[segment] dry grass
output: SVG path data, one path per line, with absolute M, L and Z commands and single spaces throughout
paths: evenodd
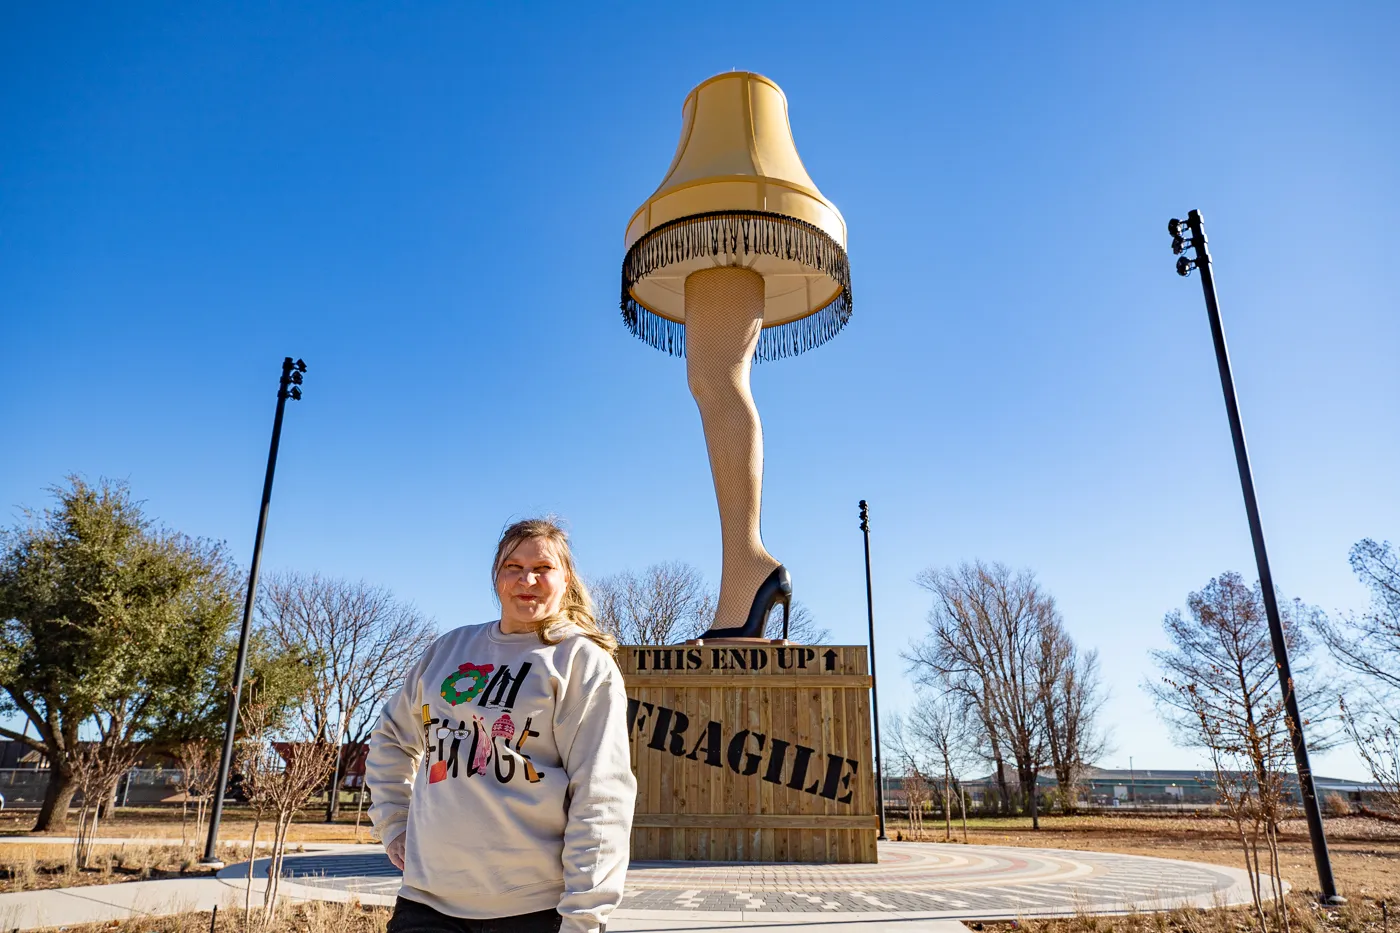
M 1383 933 L 1381 902 L 1389 903 L 1392 916 L 1400 902 L 1400 824 L 1356 816 L 1327 819 L 1326 826 L 1334 877 L 1348 904 L 1339 910 L 1325 911 L 1317 907 L 1318 883 L 1305 823 L 1292 819 L 1283 825 L 1280 841 L 1281 871 L 1294 890 L 1289 899 L 1294 933 Z M 1239 845 L 1227 820 L 1214 816 L 1173 815 L 1168 817 L 1117 816 L 1043 817 L 1039 833 L 1030 829 L 1030 818 L 981 819 L 970 822 L 969 843 L 1103 851 L 1205 862 L 1243 868 Z M 1081 917 L 1048 921 L 1023 921 L 1019 926 L 1031 933 L 1239 933 L 1250 928 L 1250 911 L 1233 909 L 1121 917 Z M 943 840 L 943 825 L 930 832 L 928 822 L 921 838 L 934 842 Z M 899 821 L 889 824 L 891 839 L 898 833 L 910 838 Z M 1390 917 L 1390 928 L 1400 933 L 1400 918 Z M 954 841 L 961 841 L 960 825 L 954 824 Z
M 1010 923 L 968 923 L 973 930 L 1015 930 L 1027 933 L 1249 933 L 1258 929 L 1248 907 L 1212 910 L 1180 909 L 1160 914 L 1134 914 L 1112 917 L 1097 917 L 1085 915 L 1053 920 L 1026 920 Z M 1382 933 L 1386 930 L 1380 905 L 1376 901 L 1351 902 L 1335 910 L 1323 910 L 1311 897 L 1289 894 L 1291 933 Z
M 271 926 L 260 929 L 258 933 L 384 933 L 390 913 L 389 908 L 362 906 L 358 903 L 310 902 L 305 904 L 287 905 L 279 910 L 277 918 Z M 157 917 L 70 926 L 62 928 L 70 933 L 210 933 L 211 913 L 206 911 Z M 246 933 L 248 927 L 244 921 L 242 909 L 219 909 L 214 933 Z
M 73 845 L 65 843 L 0 844 L 0 893 L 107 884 L 131 881 L 212 876 L 213 870 L 199 864 L 200 850 L 193 847 L 139 844 L 95 845 L 89 869 L 76 869 L 73 859 Z M 247 846 L 229 849 L 229 859 L 246 859 Z
M 1163 818 L 1103 816 L 1087 817 L 1051 817 L 1042 818 L 1040 832 L 1031 831 L 1029 818 L 975 820 L 970 823 L 969 841 L 975 844 L 1011 845 L 1078 850 L 1095 850 L 1182 859 L 1242 867 L 1239 845 L 1227 820 L 1213 816 L 1177 816 Z M 1400 824 L 1356 816 L 1328 819 L 1326 825 L 1335 878 L 1342 894 L 1400 901 Z M 1318 886 L 1305 824 L 1299 819 L 1284 823 L 1279 841 L 1283 876 L 1296 890 L 1316 892 Z M 942 825 L 930 833 L 927 822 L 923 840 L 942 841 Z M 908 837 L 899 822 L 888 826 L 892 839 L 897 832 Z M 954 841 L 961 841 L 960 828 L 955 824 Z
M 120 808 L 115 818 L 102 821 L 99 834 L 104 839 L 131 839 L 123 844 L 94 846 L 91 867 L 79 871 L 73 864 L 71 843 L 44 843 L 45 838 L 71 835 L 74 826 L 48 833 L 30 833 L 36 810 L 0 810 L 0 836 L 23 837 L 27 842 L 0 842 L 0 892 L 107 884 L 128 881 L 212 876 L 213 870 L 199 864 L 204 840 L 189 839 L 189 845 L 181 845 L 181 813 L 177 807 Z M 246 859 L 252 823 L 244 807 L 228 806 L 222 823 L 220 857 L 230 863 Z M 301 844 L 314 841 L 355 842 L 354 811 L 349 812 L 347 821 L 330 824 L 314 821 L 314 816 L 294 825 L 289 835 L 289 851 L 296 851 Z M 369 841 L 367 825 L 361 828 L 360 841 Z M 170 839 L 170 844 L 152 844 L 149 840 Z
M 180 840 L 181 834 L 181 814 L 178 807 L 128 807 L 119 809 L 114 818 L 102 820 L 100 835 L 104 838 L 143 838 Z M 370 842 L 368 817 L 363 818 L 357 840 L 355 828 L 355 812 L 353 806 L 346 808 L 337 823 L 323 823 L 323 811 L 314 807 L 301 815 L 290 829 L 289 838 L 290 843 L 319 842 Z M 0 836 L 22 836 L 40 838 L 45 835 L 69 836 L 76 830 L 76 819 L 71 819 L 69 827 L 48 833 L 32 833 L 36 810 L 0 810 Z M 225 808 L 221 824 L 220 839 L 233 841 L 246 840 L 251 833 L 252 819 L 245 806 L 229 804 Z M 190 840 L 194 844 L 203 840 Z

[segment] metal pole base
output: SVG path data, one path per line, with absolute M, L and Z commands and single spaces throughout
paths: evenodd
M 199 865 L 217 870 L 223 869 L 226 865 L 225 861 L 215 858 L 201 858 L 198 863 Z
M 1323 905 L 1329 907 L 1339 907 L 1344 905 L 1348 902 L 1346 897 L 1339 895 L 1333 895 L 1330 897 L 1321 898 Z

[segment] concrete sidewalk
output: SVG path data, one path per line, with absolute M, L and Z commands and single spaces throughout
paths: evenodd
M 0 894 L 0 930 L 28 930 L 148 916 L 158 916 L 189 911 L 210 910 L 217 905 L 221 908 L 241 901 L 237 891 L 225 882 L 212 878 L 148 881 Z
M 0 931 L 26 931 L 200 911 L 243 909 L 248 885 L 248 863 L 228 866 L 212 877 L 130 882 L 0 894 Z M 685 931 L 776 933 L 835 933 L 839 922 L 839 933 L 872 933 L 893 929 L 906 933 L 969 933 L 958 921 L 873 913 L 832 915 L 690 911 L 624 911 L 607 925 L 609 933 L 679 933 Z M 367 904 L 392 904 L 392 896 L 370 894 L 365 897 L 343 889 L 317 887 L 284 880 L 281 888 L 283 903 L 316 900 L 344 901 L 358 899 Z M 305 854 L 324 856 L 371 854 L 384 858 L 381 845 L 305 844 Z M 266 858 L 253 863 L 252 905 L 259 908 L 266 884 Z M 72 844 L 71 837 L 0 837 L 0 844 L 7 842 Z M 145 844 L 148 840 L 100 839 L 98 844 Z M 170 840 L 149 840 L 153 844 L 164 844 Z
M 227 879 L 203 878 L 121 883 L 108 885 L 0 894 L 0 929 L 24 931 L 196 911 L 243 909 L 245 888 Z M 961 923 L 950 920 L 906 919 L 886 914 L 862 917 L 857 915 L 829 916 L 767 914 L 740 919 L 693 918 L 682 912 L 658 912 L 659 918 L 629 916 L 609 922 L 608 933 L 662 933 L 685 930 L 802 933 L 831 933 L 836 929 L 829 924 L 840 923 L 840 933 L 873 933 L 893 929 L 910 933 L 968 933 Z M 260 907 L 264 882 L 253 880 L 253 904 Z M 325 890 L 313 892 L 323 898 L 334 893 Z M 285 898 L 291 901 L 312 899 L 296 895 Z

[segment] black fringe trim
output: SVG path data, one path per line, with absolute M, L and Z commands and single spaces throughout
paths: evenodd
M 632 334 L 671 356 L 685 356 L 685 327 L 648 310 L 630 296 L 633 285 L 667 265 L 700 257 L 725 254 L 754 253 L 795 261 L 828 275 L 842 287 L 836 298 L 822 309 L 794 321 L 762 329 L 754 358 L 757 363 L 796 355 L 825 343 L 845 326 L 852 313 L 849 261 L 844 249 L 819 227 L 797 219 L 760 211 L 726 211 L 690 215 L 657 227 L 632 245 L 623 261 L 621 303 L 623 321 Z

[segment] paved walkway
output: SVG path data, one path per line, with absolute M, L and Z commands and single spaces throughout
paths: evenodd
M 636 862 L 630 868 L 623 903 L 609 924 L 610 933 L 646 933 L 673 930 L 758 930 L 765 926 L 793 933 L 840 922 L 840 933 L 863 933 L 896 927 L 903 933 L 958 933 L 964 929 L 959 921 L 1222 906 L 1249 902 L 1247 878 L 1241 870 L 1205 864 L 1113 854 L 1025 848 L 914 843 L 884 843 L 878 865 L 820 865 Z M 139 882 L 0 895 L 0 930 L 28 929 L 241 905 L 250 866 L 246 863 L 226 867 L 213 878 Z M 305 853 L 287 856 L 282 893 L 293 900 L 357 900 L 370 904 L 392 904 L 400 877 L 378 845 L 307 844 Z M 253 903 L 260 903 L 268 860 L 253 862 Z
M 223 909 L 237 901 L 241 905 L 241 896 L 228 884 L 212 878 L 195 878 L 122 883 L 0 894 L 0 929 L 8 931 L 70 926 L 78 924 L 212 909 L 216 905 Z
M 623 904 L 613 916 L 619 920 L 685 920 L 744 921 L 801 919 L 989 919 L 1160 910 L 1183 906 L 1212 907 L 1250 902 L 1248 879 L 1242 870 L 1206 864 L 1114 854 L 1025 848 L 914 843 L 883 843 L 876 865 L 826 865 L 634 862 L 629 870 Z M 380 850 L 363 847 L 355 851 L 313 853 L 286 859 L 284 890 L 318 889 L 358 897 L 366 903 L 392 904 L 400 876 Z

